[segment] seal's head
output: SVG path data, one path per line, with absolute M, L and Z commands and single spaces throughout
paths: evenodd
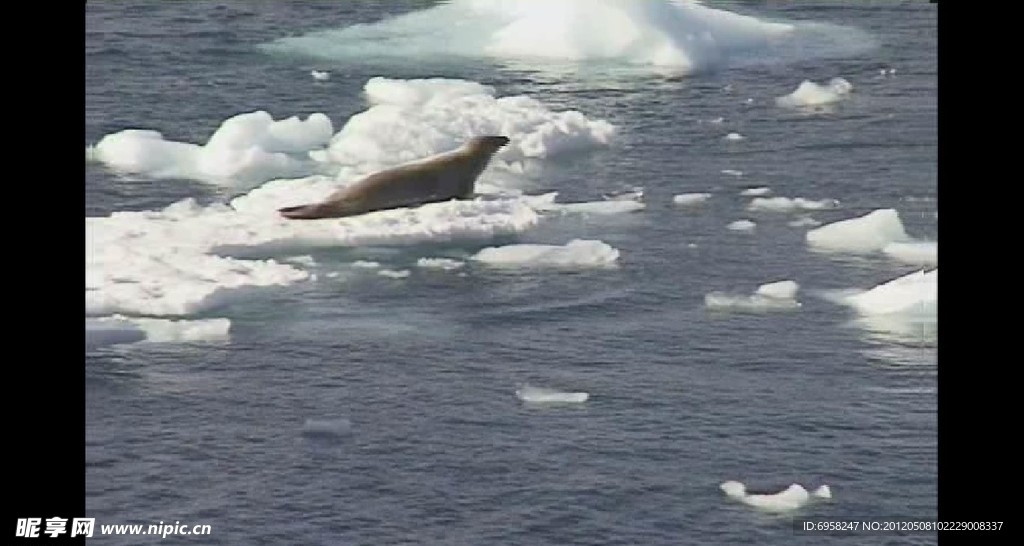
M 469 143 L 472 148 L 477 150 L 481 150 L 491 154 L 495 153 L 510 142 L 510 138 L 503 136 L 479 136 L 471 139 Z

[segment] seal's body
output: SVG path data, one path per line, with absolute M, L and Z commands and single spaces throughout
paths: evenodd
M 283 217 L 291 219 L 310 219 L 333 218 L 357 215 L 375 211 L 414 206 L 453 199 L 465 199 L 472 196 L 476 179 L 483 172 L 493 155 L 510 141 L 505 136 L 485 136 L 474 138 L 458 149 L 375 173 L 351 185 L 336 192 L 321 202 L 279 209 Z

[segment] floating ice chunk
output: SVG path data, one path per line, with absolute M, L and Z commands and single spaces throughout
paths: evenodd
M 724 117 L 717 117 L 709 120 L 708 119 L 708 123 L 715 124 L 721 124 L 725 121 Z
M 351 267 L 365 269 L 372 269 L 381 268 L 381 263 L 374 261 L 358 260 L 351 263 Z
M 873 315 L 903 313 L 926 317 L 933 317 L 937 315 L 938 269 L 928 272 L 920 271 L 906 275 L 879 285 L 865 292 L 848 296 L 843 300 L 862 314 Z
M 826 87 L 807 80 L 801 83 L 795 91 L 788 95 L 776 99 L 776 105 L 793 108 L 818 106 L 837 102 L 843 99 L 852 91 L 853 87 L 848 81 L 842 78 L 833 78 Z
M 792 227 L 812 227 L 819 226 L 821 222 L 809 216 L 802 216 L 798 218 L 787 223 Z
M 701 204 L 707 201 L 713 195 L 710 193 L 688 193 L 684 194 L 678 194 L 673 197 L 673 203 L 682 206 L 689 206 Z
M 586 402 L 589 398 L 589 394 L 585 392 L 565 392 L 544 388 L 528 386 L 522 386 L 516 390 L 515 394 L 522 402 L 539 404 L 544 403 L 581 403 Z
M 464 267 L 465 263 L 462 261 L 445 258 L 433 258 L 426 257 L 418 259 L 417 266 L 422 268 L 446 270 L 446 271 L 458 269 Z
M 788 280 L 761 285 L 751 296 L 716 292 L 709 293 L 705 297 L 705 304 L 708 309 L 723 311 L 752 311 L 789 310 L 798 308 L 802 305 L 795 299 L 799 286 L 796 282 Z
M 909 242 L 910 238 L 906 233 L 896 209 L 879 209 L 861 217 L 836 222 L 808 231 L 806 237 L 811 247 L 818 250 L 858 253 L 867 253 L 879 251 L 894 242 Z
M 752 200 L 747 209 L 753 211 L 788 212 L 803 210 L 818 210 L 834 208 L 838 206 L 839 202 L 834 199 L 812 200 L 801 198 L 771 197 L 772 198 L 759 197 Z
M 794 299 L 800 286 L 796 282 L 789 280 L 785 280 L 766 284 L 760 286 L 754 294 L 777 299 Z
M 530 244 L 515 244 L 499 247 L 489 247 L 478 252 L 472 259 L 494 266 L 519 267 L 541 266 L 546 267 L 605 267 L 614 266 L 619 256 L 618 250 L 599 240 L 582 240 L 576 239 L 564 245 Z
M 330 77 L 330 72 L 324 71 L 312 70 L 311 75 L 315 81 L 327 81 Z
M 756 228 L 756 224 L 752 221 L 744 219 L 742 219 L 733 222 L 727 225 L 727 229 L 735 231 L 746 232 L 752 231 Z
M 325 114 L 313 114 L 303 121 L 296 117 L 275 121 L 265 110 L 237 115 L 225 120 L 204 146 L 165 140 L 160 132 L 149 130 L 126 130 L 104 136 L 95 146 L 93 157 L 117 172 L 141 175 L 152 178 L 184 178 L 231 186 L 258 184 L 275 178 L 310 175 L 316 166 L 304 154 L 327 145 L 333 133 L 332 124 Z
M 280 39 L 264 47 L 272 50 L 332 59 L 399 57 L 405 60 L 418 58 L 475 57 L 522 61 L 537 65 L 540 61 L 567 62 L 596 61 L 671 68 L 683 73 L 719 66 L 735 55 L 758 52 L 792 36 L 797 25 L 770 22 L 705 6 L 698 2 L 659 1 L 641 2 L 578 0 L 552 0 L 540 3 L 533 0 L 492 1 L 454 0 L 375 23 Z
M 510 143 L 495 155 L 494 168 L 510 169 L 509 163 L 549 157 L 560 153 L 594 149 L 608 145 L 615 132 L 614 126 L 603 120 L 593 120 L 574 110 L 554 112 L 537 100 L 524 95 L 496 98 L 494 89 L 471 81 L 443 79 L 402 80 L 374 77 L 363 88 L 372 107 L 354 116 L 332 140 L 327 153 L 321 158 L 340 165 L 371 166 L 377 169 L 417 159 L 458 147 L 471 137 L 486 134 L 500 134 L 510 138 Z
M 225 341 L 229 339 L 230 321 L 224 318 L 196 320 L 174 320 L 128 317 L 117 315 L 111 317 L 93 318 L 86 318 L 86 349 L 115 344 L 142 342 L 161 343 L 207 341 Z
M 742 196 L 761 196 L 769 194 L 772 190 L 768 187 L 756 187 L 754 188 L 748 188 L 741 191 L 740 194 Z
M 321 437 L 328 438 L 346 435 L 350 433 L 352 428 L 352 424 L 350 420 L 345 418 L 332 418 L 328 419 L 308 418 L 305 421 L 300 432 L 305 436 L 310 437 Z
M 746 137 L 736 132 L 731 132 L 725 135 L 724 139 L 730 141 L 735 141 L 744 140 Z
M 310 255 L 301 255 L 299 256 L 292 256 L 284 258 L 283 257 L 283 261 L 309 267 L 312 267 L 316 265 L 314 258 Z
M 409 277 L 412 273 L 408 270 L 400 270 L 382 269 L 378 271 L 378 275 L 394 279 L 400 279 Z
M 724 174 L 732 176 L 740 177 L 744 175 L 743 171 L 736 170 L 730 169 L 725 169 L 720 171 L 723 175 Z
M 832 497 L 831 488 L 827 485 L 822 485 L 811 493 L 812 496 L 823 499 L 831 499 Z
M 919 242 L 897 242 L 891 243 L 882 248 L 883 253 L 905 263 L 929 266 L 935 266 L 938 262 L 938 243 L 930 241 L 921 241 Z
M 755 508 L 772 512 L 786 512 L 798 509 L 807 504 L 812 496 L 804 487 L 798 484 L 793 484 L 781 492 L 770 494 L 752 494 L 748 493 L 744 484 L 736 481 L 728 481 L 721 484 L 720 488 L 730 498 L 737 500 Z M 831 498 L 831 493 L 827 486 L 822 486 L 815 490 L 814 496 L 818 498 Z M 826 492 L 828 496 L 822 496 Z

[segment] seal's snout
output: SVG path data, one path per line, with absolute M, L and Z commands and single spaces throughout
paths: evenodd
M 482 145 L 491 150 L 496 151 L 507 145 L 511 140 L 505 136 L 496 135 L 494 136 L 487 136 L 477 137 L 475 140 Z

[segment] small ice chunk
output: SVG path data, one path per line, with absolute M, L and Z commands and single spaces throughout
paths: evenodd
M 921 316 L 937 316 L 938 269 L 927 272 L 923 270 L 909 274 L 879 285 L 865 292 L 849 296 L 842 301 L 852 306 L 863 315 L 874 315 L 900 313 Z
M 853 88 L 852 84 L 843 78 L 834 78 L 825 86 L 806 80 L 799 85 L 797 89 L 788 95 L 776 99 L 776 104 L 781 107 L 795 108 L 819 106 L 837 102 L 849 95 Z
M 917 265 L 933 266 L 937 265 L 938 259 L 938 243 L 931 241 L 922 241 L 918 242 L 897 242 L 891 243 L 882 248 L 883 253 L 902 262 Z
M 745 139 L 746 137 L 736 132 L 729 132 L 724 138 L 725 140 L 732 141 L 739 141 Z
M 801 508 L 808 503 L 812 495 L 802 486 L 798 484 L 792 484 L 784 490 L 777 493 L 767 494 L 752 494 L 748 493 L 744 484 L 736 481 L 728 481 L 719 485 L 723 492 L 730 498 L 737 500 L 755 508 L 771 512 L 787 512 Z M 821 498 L 830 498 L 830 493 L 827 486 L 821 486 L 815 492 L 815 496 Z M 822 497 L 818 494 L 823 491 L 828 493 L 829 497 Z
M 794 299 L 800 286 L 796 282 L 789 280 L 785 280 L 762 285 L 756 290 L 755 294 L 771 298 L 786 299 Z
M 753 188 L 748 188 L 741 191 L 740 194 L 742 196 L 761 196 L 769 194 L 772 190 L 768 187 L 755 187 Z
M 861 217 L 836 222 L 808 231 L 806 237 L 810 247 L 820 250 L 859 253 L 867 253 L 879 251 L 894 242 L 910 242 L 896 209 L 879 209 Z
M 723 174 L 733 176 L 740 177 L 744 175 L 743 171 L 730 169 L 724 169 L 720 171 Z
M 357 260 L 357 261 L 351 263 L 351 266 L 355 268 L 370 269 L 375 269 L 381 267 L 381 263 L 374 261 Z
M 312 70 L 311 75 L 315 81 L 325 81 L 330 78 L 330 74 L 328 71 L 324 71 Z
M 522 386 L 515 391 L 516 396 L 522 401 L 528 403 L 581 403 L 586 402 L 589 398 L 589 394 L 585 392 L 565 392 L 546 388 L 527 386 Z
M 615 265 L 619 255 L 618 250 L 599 240 L 582 240 L 576 239 L 564 245 L 532 244 L 515 244 L 497 247 L 482 248 L 472 259 L 494 266 L 518 267 L 527 266 L 558 267 L 605 267 Z
M 284 258 L 283 261 L 300 265 L 311 267 L 316 265 L 314 258 L 310 255 L 302 255 L 300 256 L 292 256 Z
M 820 210 L 834 208 L 838 206 L 839 202 L 834 199 L 812 200 L 801 198 L 773 197 L 769 198 L 763 197 L 757 197 L 748 205 L 747 209 L 753 211 L 784 212 L 789 212 L 801 210 Z
M 719 311 L 752 311 L 757 312 L 775 310 L 787 310 L 799 308 L 801 304 L 795 299 L 799 286 L 795 281 L 785 280 L 761 285 L 752 295 L 732 294 L 720 292 L 713 292 L 705 295 L 705 304 L 707 308 Z
M 742 219 L 733 222 L 727 225 L 727 229 L 735 231 L 746 232 L 752 231 L 756 228 L 756 224 L 752 221 L 744 219 Z
M 706 202 L 713 195 L 710 193 L 688 193 L 684 194 L 678 194 L 673 197 L 673 203 L 682 206 L 688 206 L 697 205 Z
M 400 279 L 408 277 L 412 274 L 409 270 L 400 270 L 382 269 L 378 271 L 378 275 L 389 278 L 396 279 Z
M 419 259 L 416 265 L 422 268 L 446 270 L 446 271 L 458 269 L 463 267 L 466 264 L 462 261 L 445 258 L 431 258 L 425 257 Z

